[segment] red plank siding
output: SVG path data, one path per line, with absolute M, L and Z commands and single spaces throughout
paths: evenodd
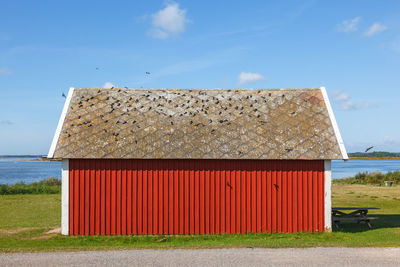
M 143 234 L 192 234 L 264 232 L 311 232 L 324 231 L 324 161 L 238 160 L 111 160 L 70 159 L 70 182 L 69 230 L 71 235 L 83 235 L 104 234 L 108 235 Z

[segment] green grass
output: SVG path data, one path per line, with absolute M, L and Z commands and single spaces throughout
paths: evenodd
M 362 185 L 333 185 L 333 206 L 369 206 L 381 208 L 370 212 L 379 220 L 372 221 L 373 229 L 369 230 L 365 224 L 347 223 L 342 223 L 339 229 L 331 233 L 262 234 L 228 235 L 169 236 L 62 236 L 58 234 L 49 234 L 45 232 L 60 226 L 60 194 L 40 195 L 10 195 L 0 196 L 0 252 L 35 251 L 94 250 L 156 248 L 160 249 L 177 248 L 266 247 L 274 248 L 291 247 L 340 246 L 352 247 L 375 246 L 383 247 L 388 246 L 399 246 L 400 242 L 400 187 L 378 187 Z

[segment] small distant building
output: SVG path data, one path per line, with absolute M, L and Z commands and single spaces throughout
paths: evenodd
M 49 152 L 48 157 L 62 159 L 62 234 L 67 235 L 135 235 L 158 234 L 168 235 L 183 234 L 257 233 L 264 232 L 319 232 L 331 230 L 331 159 L 348 159 L 328 98 L 325 88 L 309 89 L 109 89 L 76 89 L 71 87 Z

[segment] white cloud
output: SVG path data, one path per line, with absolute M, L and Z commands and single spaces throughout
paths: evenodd
M 372 108 L 376 108 L 379 106 L 376 104 L 365 101 L 361 104 L 351 102 L 353 101 L 348 100 L 348 101 L 343 102 L 340 107 L 341 110 L 348 110 L 346 111 L 352 110 L 356 110 Z
M 267 79 L 262 75 L 258 73 L 242 72 L 241 72 L 238 77 L 238 85 L 242 85 L 247 83 L 251 83 Z
M 342 103 L 340 107 L 341 110 L 358 110 L 359 108 L 359 106 L 355 104 L 351 101 L 347 101 L 343 103 Z
M 179 4 L 174 2 L 169 2 L 164 9 L 162 9 L 156 13 L 151 15 L 153 28 L 148 31 L 149 35 L 155 38 L 161 39 L 165 39 L 172 35 L 176 35 L 180 33 L 185 31 L 185 26 L 189 21 L 186 16 L 186 9 L 180 9 Z
M 355 17 L 355 18 L 347 20 L 345 20 L 340 24 L 337 27 L 337 29 L 341 32 L 346 32 L 357 31 L 358 29 L 358 23 L 360 22 L 361 18 L 362 17 Z
M 12 71 L 8 70 L 10 69 L 4 68 L 0 68 L 0 75 L 11 75 L 12 73 Z
M 110 89 L 116 86 L 110 82 L 106 82 L 103 86 L 104 89 Z
M 335 90 L 337 91 L 332 91 L 331 95 L 333 100 L 333 101 L 338 102 L 345 101 L 350 99 L 350 95 L 348 93 L 342 92 L 339 90 Z
M 364 33 L 364 36 L 369 37 L 370 37 L 379 33 L 386 30 L 387 28 L 386 26 L 376 22 Z

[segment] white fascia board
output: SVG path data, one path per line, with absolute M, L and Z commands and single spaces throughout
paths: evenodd
M 69 235 L 69 160 L 67 159 L 63 159 L 62 162 L 62 180 L 61 195 L 62 193 L 61 199 L 62 203 L 61 212 L 61 231 L 62 235 Z
M 339 130 L 333 111 L 332 107 L 329 100 L 327 92 L 325 87 L 320 87 L 327 109 L 329 115 L 334 131 L 336 137 L 342 156 L 344 160 L 348 160 L 348 156 L 345 148 L 344 143 Z
M 74 90 L 75 89 L 71 87 L 69 90 L 60 118 L 58 124 L 56 131 L 54 135 L 50 149 L 48 153 L 48 158 L 53 158 L 54 156 L 55 149 L 60 135 L 65 118 L 71 101 Z
M 324 162 L 325 178 L 325 182 L 324 203 L 324 208 L 325 214 L 324 218 L 325 220 L 324 224 L 325 223 L 324 227 L 326 232 L 331 232 L 332 230 L 332 223 L 331 212 L 332 208 L 331 199 L 331 171 L 331 160 L 326 160 Z

